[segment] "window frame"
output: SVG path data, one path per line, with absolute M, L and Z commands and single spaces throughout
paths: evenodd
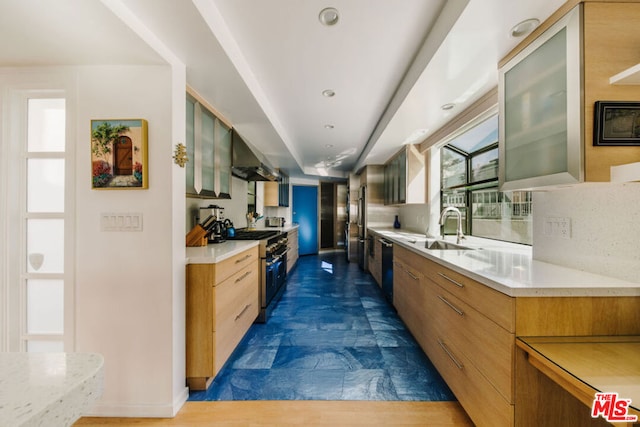
M 456 138 L 497 115 L 495 111 L 493 113 L 482 115 L 446 140 L 440 147 L 440 159 L 444 157 L 442 150 L 448 150 L 465 158 L 465 183 L 445 187 L 443 162 L 441 159 L 439 176 L 440 202 L 441 210 L 454 204 L 446 203 L 447 193 L 456 192 L 463 193 L 461 198 L 464 202 L 464 209 L 461 209 L 463 221 L 462 227 L 465 235 L 474 236 L 473 223 L 473 197 L 475 192 L 483 190 L 495 190 L 498 202 L 504 200 L 505 192 L 500 190 L 499 149 L 499 136 L 497 135 L 494 141 L 472 152 L 467 152 L 451 144 Z M 498 168 L 494 177 L 472 181 L 472 164 L 475 157 L 496 150 L 496 158 L 498 162 Z M 444 235 L 456 234 L 456 227 L 447 227 L 448 220 L 441 228 Z M 478 237 L 496 240 L 511 241 L 511 240 L 480 236 Z M 530 204 L 531 194 L 524 196 Z M 532 245 L 531 242 L 523 244 Z M 510 191 L 506 193 L 516 193 Z M 528 214 L 531 215 L 531 209 Z

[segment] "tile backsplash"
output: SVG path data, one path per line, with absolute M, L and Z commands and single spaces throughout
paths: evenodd
M 634 282 L 640 282 L 640 183 L 610 184 L 585 184 L 569 188 L 552 191 L 533 193 L 533 258 L 542 261 Z M 558 219 L 562 219 L 562 226 L 568 225 L 567 233 L 553 232 L 553 227 L 559 224 Z M 563 223 L 568 218 L 568 224 Z

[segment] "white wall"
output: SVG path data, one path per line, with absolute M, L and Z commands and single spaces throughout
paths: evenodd
M 105 391 L 92 414 L 111 416 L 172 416 L 187 396 L 184 378 L 184 350 L 184 311 L 180 312 L 179 301 L 184 299 L 184 255 L 181 263 L 177 261 L 184 246 L 184 236 L 176 243 L 172 230 L 176 222 L 184 225 L 184 175 L 174 171 L 172 159 L 174 141 L 172 111 L 172 71 L 170 66 L 98 66 L 77 68 L 76 227 L 76 344 L 76 351 L 102 353 L 105 358 Z M 148 120 L 149 190 L 91 190 L 89 123 L 91 119 L 114 119 L 119 118 L 140 118 Z M 101 212 L 140 212 L 143 217 L 143 230 L 139 232 L 105 232 L 100 230 L 100 216 Z M 180 201 L 179 209 L 174 209 L 175 199 Z
M 248 202 L 248 182 L 233 176 L 231 180 L 231 199 L 210 199 L 186 198 L 186 215 L 185 234 L 195 225 L 193 217 L 199 215 L 199 207 L 205 207 L 211 205 L 217 205 L 225 208 L 225 217 L 231 220 L 236 228 L 247 227 L 246 217 Z M 186 191 L 183 187 L 183 193 Z
M 561 190 L 533 193 L 533 255 L 534 259 L 634 282 L 640 282 L 640 182 L 626 184 L 585 184 Z M 546 217 L 555 218 L 571 218 L 571 233 L 568 239 L 545 234 L 545 221 Z

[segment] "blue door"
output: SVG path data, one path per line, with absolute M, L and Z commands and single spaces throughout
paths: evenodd
M 318 254 L 318 186 L 297 186 L 293 185 L 292 208 L 292 222 L 299 224 L 298 235 L 299 255 Z

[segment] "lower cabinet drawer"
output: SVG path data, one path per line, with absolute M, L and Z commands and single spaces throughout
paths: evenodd
M 240 271 L 214 288 L 215 307 L 214 336 L 214 375 L 216 375 L 222 367 L 257 317 L 259 312 L 258 285 L 257 270 L 249 268 Z
M 246 268 L 239 271 L 226 280 L 215 286 L 213 295 L 214 301 L 214 331 L 217 331 L 226 324 L 234 324 L 234 318 L 249 304 L 258 305 L 258 270 L 251 268 Z
M 430 260 L 424 259 L 424 263 L 423 270 L 428 278 L 470 305 L 510 332 L 515 332 L 515 299 L 510 297 L 473 280 L 459 273 Z
M 450 344 L 447 337 L 436 333 L 438 329 L 430 325 L 431 332 L 427 335 L 425 349 L 429 358 L 442 376 L 474 423 L 479 426 L 514 426 L 514 406 L 508 402 L 502 396 L 465 355 L 457 353 Z
M 255 266 L 258 261 L 259 263 L 259 256 L 258 247 L 256 247 L 249 249 L 220 262 L 215 264 L 215 283 L 218 284 L 229 278 L 231 276 L 236 272 L 249 266 Z
M 411 269 L 395 259 L 394 264 L 394 286 L 393 303 L 399 315 L 417 341 L 422 345 L 422 341 L 425 313 L 426 302 L 423 293 L 422 275 Z
M 428 315 L 429 319 L 435 325 L 435 332 L 442 336 L 446 336 L 449 348 L 469 358 L 473 364 L 491 383 L 508 402 L 514 403 L 512 379 L 514 364 L 515 339 L 514 335 L 477 311 L 472 307 L 434 283 L 425 278 L 426 284 L 425 289 L 426 307 L 430 307 Z
M 242 339 L 258 315 L 259 311 L 257 301 L 253 303 L 245 305 L 244 307 L 233 320 L 234 324 L 228 327 L 225 327 L 214 333 L 215 352 L 214 361 L 214 377 L 218 373 L 238 344 Z

